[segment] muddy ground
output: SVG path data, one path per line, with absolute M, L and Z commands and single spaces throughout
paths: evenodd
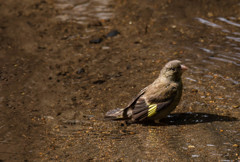
M 222 34 L 217 33 L 209 39 L 208 32 L 215 31 L 193 21 L 193 17 L 212 17 L 224 12 L 226 16 L 235 16 L 240 19 L 239 5 L 237 1 L 175 1 L 168 0 L 156 1 L 118 0 L 108 6 L 114 11 L 114 15 L 111 19 L 93 20 L 85 24 L 79 24 L 72 21 L 61 21 L 56 18 L 61 11 L 55 5 L 55 1 L 49 0 L 0 0 L 0 84 L 1 88 L 0 99 L 0 161 L 78 161 L 82 160 L 153 161 L 203 161 L 240 160 L 240 127 L 239 88 L 240 74 L 239 63 L 235 64 L 231 63 L 217 64 L 222 68 L 211 68 L 211 65 L 203 65 L 197 60 L 203 57 L 201 51 L 189 50 L 183 47 L 195 46 L 196 42 L 210 46 L 213 42 L 221 44 L 220 38 Z M 113 122 L 104 120 L 105 112 L 116 107 L 124 107 L 143 88 L 154 80 L 158 75 L 163 64 L 172 59 L 180 59 L 191 69 L 183 75 L 184 87 L 182 101 L 174 113 L 159 124 L 144 123 L 127 126 L 121 121 Z M 105 37 L 112 30 L 117 30 L 120 34 L 113 37 Z M 88 41 L 103 38 L 101 43 L 92 43 Z M 204 73 L 200 73 L 195 67 L 206 69 Z M 194 25 L 199 27 L 194 30 L 188 30 Z M 204 75 L 208 73 L 208 80 L 204 80 Z M 176 15 L 174 19 L 167 19 L 172 15 Z M 185 26 L 179 26 L 179 24 L 188 24 Z M 194 79 L 185 79 L 189 76 Z M 230 50 L 224 46 L 224 50 Z M 226 88 L 221 89 L 219 85 Z M 211 46 L 213 51 L 215 46 Z

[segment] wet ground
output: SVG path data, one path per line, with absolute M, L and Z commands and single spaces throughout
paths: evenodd
M 235 161 L 240 160 L 240 44 L 240 4 L 238 0 L 200 0 L 191 1 L 185 0 L 174 1 L 168 0 L 144 0 L 140 1 L 132 0 L 118 0 L 114 1 L 106 0 L 34 0 L 9 0 L 0 2 L 0 85 L 1 89 L 0 98 L 0 161 L 70 161 L 93 160 L 140 161 Z M 182 100 L 177 109 L 159 124 L 146 123 L 140 124 L 124 125 L 122 121 L 104 121 L 104 115 L 108 110 L 118 107 L 123 107 L 143 88 L 150 83 L 157 77 L 162 66 L 168 61 L 173 59 L 180 59 L 191 69 L 183 75 L 184 88 Z

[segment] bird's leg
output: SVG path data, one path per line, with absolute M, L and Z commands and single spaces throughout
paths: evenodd
M 165 126 L 169 125 L 165 123 L 158 119 L 157 119 L 153 121 L 155 122 L 154 123 L 158 125 Z
M 132 124 L 133 122 L 130 120 L 128 120 L 123 123 L 121 124 L 124 126 L 128 126 Z
M 156 124 L 159 124 L 161 122 L 159 121 L 161 120 L 158 119 L 154 120 L 155 125 Z

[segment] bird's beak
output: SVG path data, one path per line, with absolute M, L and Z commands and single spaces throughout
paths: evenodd
M 181 64 L 181 70 L 184 71 L 188 70 L 188 67 L 184 65 Z

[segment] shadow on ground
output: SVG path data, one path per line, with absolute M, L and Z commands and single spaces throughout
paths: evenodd
M 202 113 L 177 113 L 169 115 L 168 116 L 168 117 L 161 120 L 160 123 L 146 122 L 142 123 L 142 124 L 147 126 L 150 125 L 160 125 L 158 126 L 165 125 L 186 125 L 202 123 L 208 123 L 216 121 L 223 121 L 227 122 L 234 121 L 239 121 L 237 118 L 225 116 L 218 115 L 214 114 Z

